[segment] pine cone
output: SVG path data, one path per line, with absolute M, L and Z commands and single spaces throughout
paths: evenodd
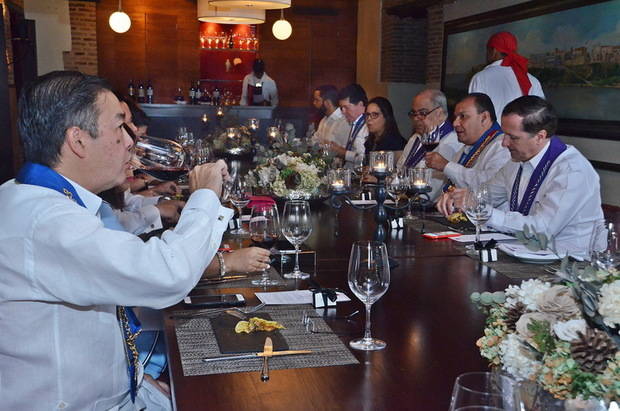
M 573 359 L 579 364 L 582 371 L 587 372 L 600 374 L 607 368 L 607 362 L 613 358 L 618 349 L 614 342 L 605 332 L 595 329 L 587 329 L 585 334 L 578 332 L 578 339 L 571 343 L 571 354 Z
M 525 311 L 526 306 L 522 302 L 517 302 L 515 306 L 509 309 L 506 315 L 505 324 L 506 322 L 507 327 L 510 331 L 515 332 L 516 330 L 516 324 L 517 322 Z

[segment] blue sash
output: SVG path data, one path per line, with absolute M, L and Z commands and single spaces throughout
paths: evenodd
M 411 168 L 416 166 L 422 159 L 426 153 L 426 149 L 422 146 L 420 138 L 417 138 L 408 154 L 404 164 L 406 168 Z M 430 134 L 435 137 L 432 139 L 441 141 L 443 138 L 454 130 L 452 125 L 449 121 L 445 121 L 441 126 L 434 129 Z
M 74 187 L 61 175 L 54 170 L 46 166 L 36 163 L 26 162 L 19 171 L 16 177 L 17 183 L 33 185 L 49 188 L 63 194 L 67 197 L 83 207 L 86 207 Z M 135 400 L 137 389 L 137 374 L 136 369 L 137 353 L 134 342 L 132 350 L 131 342 L 137 337 L 141 329 L 141 325 L 131 308 L 118 306 L 117 309 L 117 315 L 125 340 L 125 346 L 128 363 L 128 371 L 130 379 L 130 392 L 132 401 Z M 117 219 L 115 224 L 108 224 L 104 219 L 104 225 L 108 228 L 117 229 L 121 226 Z
M 518 195 L 520 182 L 522 171 L 522 166 L 520 167 L 513 184 L 510 201 L 510 211 L 516 211 L 525 216 L 529 215 L 530 210 L 538 191 L 547 175 L 551 166 L 554 162 L 568 147 L 558 137 L 552 136 L 548 149 L 535 169 L 530 179 L 520 205 L 518 202 Z
M 349 137 L 346 146 L 346 151 L 351 151 L 352 148 L 355 140 L 359 132 L 362 128 L 365 123 L 365 116 L 363 115 L 353 123 Z
M 458 161 L 458 164 L 465 165 L 475 154 L 479 154 L 478 152 L 481 147 L 486 141 L 485 146 L 491 141 L 487 142 L 486 139 L 493 133 L 492 139 L 501 131 L 500 125 L 495 121 L 492 126 L 475 142 L 471 149 L 468 153 L 463 152 L 461 156 Z

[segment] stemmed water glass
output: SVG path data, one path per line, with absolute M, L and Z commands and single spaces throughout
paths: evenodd
M 399 170 L 387 178 L 386 179 L 386 189 L 389 196 L 392 197 L 395 203 L 397 207 L 401 196 L 407 192 L 408 186 L 408 182 L 406 176 L 406 170 L 399 169 Z
M 594 224 L 590 244 L 590 257 L 592 265 L 603 270 L 608 270 L 620 266 L 620 233 L 616 225 L 612 222 L 600 220 Z
M 250 202 L 251 188 L 240 174 L 238 172 L 235 176 L 229 191 L 228 196 L 232 204 L 237 208 L 239 217 L 239 228 L 231 231 L 231 234 L 242 235 L 248 234 L 248 231 L 243 228 L 241 218 L 242 220 L 242 209 Z
M 286 201 L 282 217 L 282 232 L 285 237 L 295 248 L 295 264 L 293 272 L 283 274 L 284 278 L 303 279 L 308 278 L 310 275 L 301 271 L 299 265 L 299 248 L 302 243 L 308 239 L 312 232 L 312 225 L 309 202 L 301 200 Z
M 371 337 L 371 310 L 372 304 L 378 300 L 388 289 L 390 281 L 390 272 L 387 249 L 384 243 L 372 241 L 362 241 L 353 243 L 349 262 L 348 277 L 349 288 L 365 305 L 366 309 L 366 321 L 364 337 L 359 339 L 353 340 L 349 344 L 352 348 L 360 350 L 369 351 L 383 349 L 387 346 L 385 342 Z
M 250 238 L 255 246 L 270 250 L 275 243 L 279 236 L 280 228 L 278 211 L 275 204 L 270 204 L 260 203 L 253 206 L 249 226 Z M 263 270 L 261 278 L 257 280 L 253 280 L 252 284 L 260 286 L 271 286 L 280 284 L 279 280 L 273 280 L 269 278 L 268 268 Z
M 494 372 L 470 372 L 459 375 L 456 379 L 453 389 L 449 411 L 516 411 L 521 410 L 523 405 L 521 399 L 519 382 L 507 375 Z
M 476 244 L 480 242 L 480 230 L 482 225 L 490 219 L 493 209 L 491 204 L 487 186 L 482 184 L 473 191 L 468 191 L 465 196 L 463 206 L 463 210 L 469 219 L 475 226 L 476 230 L 475 239 Z

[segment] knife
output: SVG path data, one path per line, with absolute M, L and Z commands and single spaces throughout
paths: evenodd
M 216 357 L 204 358 L 201 360 L 204 362 L 211 362 L 223 360 L 230 360 L 247 359 L 260 358 L 265 356 L 265 352 L 256 352 L 258 353 L 236 355 Z M 284 350 L 282 351 L 272 351 L 271 356 L 282 356 L 291 355 L 310 354 L 314 351 L 306 350 Z
M 272 341 L 270 337 L 266 337 L 264 345 L 263 354 L 263 367 L 261 371 L 261 381 L 269 381 L 269 372 L 268 359 L 272 356 L 273 352 L 273 345 Z

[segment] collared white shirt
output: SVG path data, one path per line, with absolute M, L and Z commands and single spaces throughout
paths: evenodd
M 116 316 L 116 305 L 162 308 L 178 302 L 193 288 L 218 248 L 232 211 L 221 206 L 217 197 L 211 190 L 196 190 L 189 199 L 174 230 L 165 231 L 161 239 L 153 238 L 146 242 L 131 234 L 104 228 L 97 214 L 101 199 L 76 184 L 72 184 L 87 208 L 81 206 L 54 190 L 9 180 L 0 187 L 0 303 L 0 410 L 46 410 L 55 409 L 78 410 L 107 410 L 127 403 L 129 384 L 123 338 Z
M 132 194 L 128 189 L 124 194 L 125 207 L 121 210 L 115 209 L 114 212 L 120 222 L 126 231 L 137 235 L 159 229 L 163 227 L 160 211 L 156 206 L 161 196 L 145 196 L 137 194 Z
M 519 184 L 518 197 L 517 195 L 518 201 L 520 204 L 525 193 L 531 177 L 534 171 L 540 162 L 547 150 L 549 146 L 550 142 L 548 140 L 541 150 L 533 157 L 529 160 L 524 162 L 519 162 L 522 171 Z M 512 189 L 512 185 L 510 188 Z
M 492 202 L 495 208 L 487 225 L 499 231 L 510 232 L 523 230 L 524 224 L 529 224 L 537 233 L 545 233 L 549 238 L 553 238 L 552 244 L 560 254 L 587 255 L 594 223 L 603 219 L 601 204 L 599 177 L 587 159 L 571 145 L 554 161 L 538 191 L 528 216 L 524 216 L 518 212 L 510 210 L 510 197 L 514 181 L 521 163 L 510 161 L 487 183 Z M 528 178 L 520 182 L 520 196 L 521 198 L 532 174 L 530 171 Z M 543 155 L 529 161 L 527 168 L 537 165 Z M 545 153 L 548 147 L 538 154 Z
M 492 142 L 485 147 L 471 168 L 470 169 L 457 163 L 463 152 L 468 153 L 474 147 L 466 144 L 456 153 L 451 161 L 444 167 L 444 174 L 454 183 L 456 187 L 474 189 L 494 176 L 506 163 L 510 161 L 510 151 L 506 148 L 502 147 L 502 142 L 504 134 L 500 132 L 496 136 Z
M 351 150 L 347 150 L 345 154 L 345 167 L 349 168 L 353 167 L 356 159 L 365 155 L 365 142 L 368 137 L 369 133 L 368 128 L 366 123 L 364 122 L 355 139 Z M 347 134 L 347 142 L 350 133 L 354 128 L 355 124 L 362 119 L 363 114 L 361 114 L 350 126 L 349 132 Z M 346 140 L 344 146 L 346 149 Z
M 463 145 L 458 139 L 456 132 L 452 131 L 441 139 L 438 145 L 433 151 L 438 153 L 446 159 L 452 159 L 455 155 L 463 146 Z M 446 179 L 444 173 L 437 170 L 433 170 L 431 180 L 431 184 L 432 190 L 428 197 L 432 200 L 435 200 L 441 193 L 441 191 Z M 397 162 L 397 168 L 403 168 L 406 160 L 416 140 L 421 138 L 420 133 L 414 133 L 409 140 Z M 416 168 L 423 168 L 427 166 L 423 158 L 416 166 Z M 444 124 L 442 123 L 439 127 L 440 127 Z
M 486 94 L 490 97 L 495 109 L 498 123 L 501 118 L 501 114 L 505 106 L 510 102 L 523 95 L 515 74 L 512 68 L 508 66 L 501 66 L 502 60 L 498 60 L 486 66 L 483 70 L 474 75 L 469 84 L 469 93 L 478 92 Z M 528 77 L 531 83 L 531 87 L 528 94 L 546 98 L 539 80 L 532 75 L 528 73 Z
M 263 97 L 266 101 L 270 101 L 271 106 L 277 106 L 279 101 L 277 87 L 275 81 L 264 72 L 263 75 L 259 80 L 252 72 L 244 77 L 242 84 L 242 93 L 240 103 L 240 105 L 248 105 L 248 98 L 247 94 L 248 90 L 248 85 L 254 86 L 258 83 L 262 83 L 262 93 Z
M 323 117 L 319 123 L 316 131 L 312 136 L 312 140 L 317 143 L 329 142 L 333 142 L 343 147 L 346 146 L 349 133 L 351 129 L 351 125 L 349 124 L 339 108 L 337 108 L 333 113 L 328 116 Z

